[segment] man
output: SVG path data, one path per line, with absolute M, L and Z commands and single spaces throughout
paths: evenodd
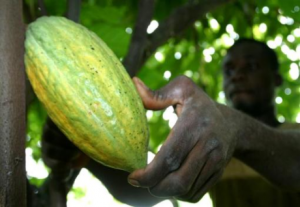
M 223 173 L 224 169 L 233 156 L 251 167 L 271 182 L 281 188 L 291 190 L 295 192 L 300 192 L 300 133 L 296 130 L 278 130 L 260 122 L 238 111 L 217 103 L 211 99 L 197 86 L 188 77 L 180 76 L 173 80 L 164 87 L 156 91 L 151 91 L 139 78 L 132 78 L 146 108 L 153 110 L 161 110 L 173 105 L 178 115 L 178 120 L 164 144 L 151 163 L 147 167 L 135 171 L 129 175 L 128 180 L 132 186 L 147 188 L 154 195 L 161 197 L 171 197 L 196 203 L 219 179 Z M 251 99 L 247 94 L 240 93 L 240 98 Z
M 263 43 L 250 39 L 241 39 L 232 46 L 225 57 L 222 65 L 224 81 L 224 90 L 227 99 L 230 106 L 247 114 L 271 127 L 275 127 L 279 129 L 300 129 L 300 124 L 285 123 L 280 124 L 276 117 L 274 101 L 275 88 L 282 84 L 282 79 L 279 73 L 279 66 L 277 57 L 274 51 Z M 254 170 L 236 159 L 232 159 L 226 168 L 221 181 L 210 191 L 214 206 L 227 207 L 225 206 L 251 207 L 249 206 L 262 207 L 272 206 L 273 207 L 300 206 L 300 193 L 293 193 L 280 190 L 274 187 Z

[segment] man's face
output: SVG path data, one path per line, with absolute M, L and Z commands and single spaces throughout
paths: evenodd
M 223 75 L 223 88 L 229 105 L 239 110 L 252 114 L 259 113 L 267 107 L 273 104 L 274 93 L 275 89 L 275 71 L 271 67 L 270 61 L 268 57 L 264 52 L 264 51 L 259 44 L 248 42 L 244 42 L 232 48 L 225 57 L 222 65 Z

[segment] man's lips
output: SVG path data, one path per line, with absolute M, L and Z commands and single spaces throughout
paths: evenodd
M 238 95 L 244 96 L 248 96 L 253 94 L 253 91 L 249 90 L 235 90 L 230 93 L 230 98 L 231 98 Z

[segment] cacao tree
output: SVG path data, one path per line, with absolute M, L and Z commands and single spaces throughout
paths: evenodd
M 1 0 L 0 3 L 1 7 L 0 8 L 0 101 L 1 105 L 0 110 L 0 164 L 0 206 L 26 206 L 26 200 L 25 157 L 25 99 L 25 77 L 23 61 L 24 48 L 23 45 L 25 28 L 23 24 L 22 15 L 22 1 L 13 1 Z

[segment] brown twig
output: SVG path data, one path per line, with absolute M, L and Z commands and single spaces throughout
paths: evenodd
M 213 10 L 219 7 L 224 4 L 233 1 L 231 0 L 202 0 L 197 3 L 193 4 L 187 4 L 177 9 L 164 21 L 159 24 L 159 26 L 155 32 L 149 36 L 149 43 L 144 55 L 144 63 L 148 58 L 156 49 L 167 41 L 167 40 L 180 34 L 193 24 L 197 20 L 199 19 L 208 12 Z
M 152 19 L 154 9 L 155 1 L 156 0 L 141 0 L 139 4 L 139 10 L 138 12 L 136 24 L 134 29 L 133 32 L 129 49 L 127 54 L 125 58 L 124 59 L 123 64 L 127 70 L 130 75 L 133 76 L 135 75 L 137 70 L 138 70 L 143 58 L 142 56 L 146 45 L 147 39 L 147 29 Z
M 30 9 L 28 5 L 29 4 L 26 4 L 23 0 L 23 10 L 24 22 L 27 23 L 31 22 L 33 21 L 33 17 L 30 11 Z
M 67 165 L 58 168 L 52 167 L 51 170 L 52 170 L 50 176 L 48 184 L 49 189 L 50 201 L 50 206 L 53 207 L 66 207 L 67 198 L 67 194 L 75 179 L 78 174 L 75 175 L 74 180 L 73 179 L 71 184 L 68 178 L 70 174 L 71 174 L 73 170 Z M 79 22 L 80 13 L 81 1 L 82 0 L 68 0 L 67 13 L 66 15 L 68 19 L 72 20 L 75 22 Z M 48 130 L 49 136 L 51 130 L 55 130 L 55 129 L 54 125 L 48 125 L 50 126 L 50 130 Z M 56 133 L 56 136 L 58 136 L 58 133 Z M 43 136 L 47 136 L 46 134 Z M 47 133 L 47 129 L 46 132 L 44 133 Z
M 247 23 L 249 28 L 252 28 L 253 26 L 253 18 L 255 14 L 252 12 L 255 12 L 255 6 L 250 4 L 246 2 L 244 3 L 238 1 L 233 4 L 239 9 L 237 10 L 241 11 L 245 18 L 244 18 L 246 22 Z M 253 32 L 251 32 L 251 36 L 253 39 Z
M 67 15 L 66 15 L 68 19 L 73 20 L 75 22 L 79 22 L 80 16 L 81 4 L 81 0 L 68 0 L 68 4 Z
M 47 12 L 44 1 L 42 0 L 38 0 L 38 5 L 40 9 L 42 16 L 47 16 L 48 13 Z
M 131 76 L 135 75 L 142 66 L 151 55 L 155 52 L 158 47 L 162 45 L 168 40 L 173 37 L 177 36 L 181 34 L 197 20 L 199 19 L 208 12 L 213 10 L 217 8 L 226 3 L 231 2 L 235 0 L 200 0 L 196 1 L 190 1 L 186 4 L 174 10 L 170 15 L 170 16 L 163 21 L 159 23 L 159 27 L 150 35 L 148 35 L 146 40 L 140 41 L 134 39 L 138 37 L 132 37 L 132 44 L 135 43 L 137 44 L 138 42 L 142 45 L 138 46 L 133 45 L 129 47 L 136 48 L 140 48 L 135 51 L 140 51 L 140 54 L 134 53 L 128 53 L 126 59 L 132 59 L 131 63 L 135 66 L 130 65 L 124 61 Z M 140 12 L 139 11 L 139 16 L 147 15 Z M 136 23 L 139 24 L 141 20 Z M 134 31 L 137 33 L 139 31 Z

